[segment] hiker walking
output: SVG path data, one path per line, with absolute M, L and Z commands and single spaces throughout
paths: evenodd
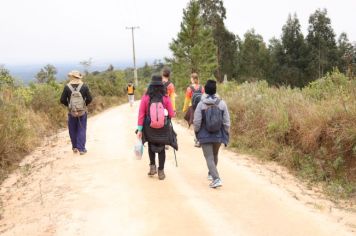
M 219 147 L 223 144 L 227 145 L 229 141 L 230 118 L 227 106 L 224 101 L 217 97 L 216 92 L 216 81 L 212 80 L 208 80 L 205 86 L 205 92 L 196 108 L 194 115 L 194 128 L 197 138 L 201 144 L 204 156 L 206 160 L 209 172 L 208 173 L 208 179 L 212 181 L 209 186 L 215 188 L 223 185 L 217 170 Z
M 176 115 L 175 98 L 176 94 L 175 93 L 175 88 L 174 84 L 170 81 L 170 74 L 171 72 L 169 68 L 164 68 L 162 71 L 162 81 L 165 87 L 166 91 L 166 95 L 170 98 L 174 112 Z M 168 150 L 169 150 L 169 146 L 165 146 L 165 149 Z
M 176 111 L 175 102 L 175 96 L 176 96 L 175 92 L 175 88 L 174 84 L 170 81 L 170 73 L 171 73 L 170 69 L 166 68 L 164 68 L 162 72 L 162 81 L 166 89 L 166 95 L 170 98 L 174 112 Z
M 127 92 L 129 101 L 130 107 L 132 107 L 134 102 L 134 97 L 135 87 L 132 82 L 129 82 L 127 86 Z
M 199 78 L 197 73 L 192 73 L 191 76 L 191 84 L 186 90 L 185 99 L 183 109 L 183 113 L 186 113 L 184 118 L 188 123 L 189 127 L 193 122 L 194 116 L 194 112 L 197 106 L 201 99 L 202 95 L 205 91 L 204 92 L 204 87 L 199 84 Z M 200 147 L 199 141 L 196 139 L 194 139 L 195 145 L 195 147 Z
M 153 77 L 145 95 L 141 98 L 138 119 L 137 135 L 138 139 L 143 139 L 142 142 L 148 141 L 148 152 L 150 160 L 150 168 L 148 174 L 150 176 L 157 174 L 157 169 L 155 159 L 156 153 L 158 153 L 159 164 L 158 169 L 158 178 L 161 180 L 165 179 L 164 167 L 166 155 L 165 150 L 166 141 L 169 139 L 168 135 L 169 129 L 165 129 L 170 125 L 169 120 L 170 118 L 174 117 L 174 112 L 172 104 L 169 98 L 166 94 L 166 90 L 163 84 L 161 76 L 155 75 Z
M 72 149 L 74 153 L 78 152 L 83 156 L 87 151 L 85 147 L 86 141 L 87 115 L 87 105 L 91 104 L 92 98 L 89 89 L 87 85 L 83 83 L 82 78 L 82 74 L 78 71 L 73 70 L 68 74 L 69 82 L 64 88 L 61 97 L 60 102 L 64 105 L 68 107 L 68 125 L 69 133 L 72 145 Z

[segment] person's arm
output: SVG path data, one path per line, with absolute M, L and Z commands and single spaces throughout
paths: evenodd
M 186 112 L 191 104 L 191 102 L 192 92 L 190 87 L 188 87 L 186 91 L 185 99 L 184 101 L 183 112 Z
M 92 101 L 93 99 L 89 89 L 88 85 L 84 85 L 86 86 L 84 87 L 86 92 L 85 93 L 85 101 L 86 105 L 89 105 Z
M 195 110 L 194 115 L 193 126 L 194 124 L 194 130 L 196 133 L 199 132 L 200 128 L 201 128 L 202 120 L 202 107 L 203 103 L 201 102 L 199 102 Z
M 175 93 L 172 93 L 170 96 L 170 100 L 172 104 L 173 110 L 176 111 L 175 100 Z
M 171 118 L 172 118 L 176 115 L 175 114 L 172 103 L 171 102 L 170 98 L 166 97 L 165 102 L 165 106 L 168 112 L 168 116 Z
M 143 129 L 144 121 L 146 114 L 146 106 L 148 106 L 148 102 L 147 97 L 148 96 L 144 95 L 141 100 L 139 110 L 138 120 L 137 129 L 137 137 L 138 139 L 142 139 L 142 133 Z
M 68 98 L 69 94 L 68 93 L 68 89 L 66 85 L 65 86 L 63 89 L 63 91 L 61 95 L 60 101 L 63 105 L 68 106 Z
M 146 95 L 142 97 L 140 104 L 138 117 L 138 121 L 137 125 L 138 125 L 137 129 L 140 131 L 142 131 L 144 123 L 144 119 L 145 119 L 148 101 L 147 99 L 148 99 Z
M 220 101 L 224 104 L 222 104 L 224 108 L 223 109 L 224 113 L 223 114 L 223 123 L 225 131 L 228 133 L 230 132 L 230 125 L 231 125 L 230 121 L 230 117 L 228 109 L 226 103 L 224 101 Z
M 176 111 L 175 102 L 175 88 L 173 84 L 171 82 L 171 86 L 169 86 L 168 94 L 171 102 L 172 104 L 173 110 Z

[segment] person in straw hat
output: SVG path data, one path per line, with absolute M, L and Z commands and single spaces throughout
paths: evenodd
M 69 82 L 64 88 L 61 97 L 60 102 L 68 108 L 68 125 L 69 133 L 72 145 L 72 149 L 74 153 L 79 153 L 83 156 L 87 151 L 85 146 L 86 142 L 87 113 L 86 107 L 92 102 L 92 97 L 88 86 L 82 82 L 82 74 L 78 71 L 74 70 L 68 73 Z

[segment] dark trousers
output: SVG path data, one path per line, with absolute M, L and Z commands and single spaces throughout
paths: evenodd
M 84 116 L 78 117 L 74 117 L 70 114 L 68 114 L 68 125 L 69 133 L 72 145 L 72 148 L 76 148 L 80 151 L 85 151 L 86 138 L 87 118 L 87 114 L 82 115 Z
M 164 168 L 165 160 L 166 158 L 165 147 L 164 145 L 159 149 L 163 149 L 158 152 L 159 165 L 158 169 L 161 170 L 165 169 Z M 150 161 L 150 165 L 155 165 L 155 157 L 156 152 L 154 152 L 152 147 L 151 144 L 148 144 L 148 150 Z

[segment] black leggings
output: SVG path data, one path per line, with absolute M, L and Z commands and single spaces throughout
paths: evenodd
M 158 151 L 159 165 L 158 169 L 163 171 L 165 162 L 166 157 L 165 150 L 165 146 L 163 145 L 161 147 L 162 149 L 159 153 Z M 155 165 L 155 157 L 156 152 L 152 151 L 152 149 L 151 144 L 148 144 L 148 150 L 150 161 L 150 165 Z

